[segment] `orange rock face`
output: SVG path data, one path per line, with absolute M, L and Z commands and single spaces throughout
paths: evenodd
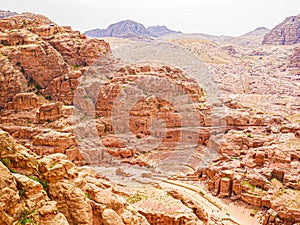
M 0 130 L 0 146 L 1 150 L 0 157 L 0 170 L 2 175 L 0 179 L 0 184 L 2 197 L 0 201 L 1 203 L 0 220 L 1 224 L 10 224 L 17 223 L 24 218 L 39 224 L 69 225 L 82 224 L 93 225 L 100 224 L 115 225 L 117 220 L 120 224 L 132 224 L 149 225 L 145 218 L 135 210 L 128 208 L 124 196 L 113 194 L 110 188 L 114 186 L 99 176 L 95 171 L 77 167 L 62 154 L 55 154 L 37 159 L 37 155 L 33 154 L 31 151 L 16 143 L 13 138 L 6 133 Z M 14 173 L 10 173 L 9 169 L 14 171 Z
M 34 108 L 40 105 L 39 100 L 39 99 L 37 95 L 33 93 L 22 93 L 15 95 L 12 102 L 9 102 L 7 105 L 7 110 L 11 110 L 28 109 Z
M 18 68 L 15 68 L 14 64 L 9 61 L 6 57 L 2 56 L 0 59 L 0 90 L 1 90 L 0 95 L 0 108 L 4 108 L 7 103 L 13 100 L 13 97 L 17 94 L 23 92 L 27 90 L 27 82 L 24 76 Z
M 78 84 L 77 80 L 82 74 L 78 67 L 83 67 L 91 64 L 98 58 L 111 53 L 109 44 L 101 40 L 88 38 L 78 32 L 74 31 L 69 27 L 60 27 L 55 24 L 46 17 L 27 13 L 7 18 L 0 20 L 0 36 L 2 63 L 2 69 L 1 74 L 4 78 L 0 80 L 4 82 L 9 73 L 14 73 L 14 79 L 10 78 L 9 82 L 14 88 L 7 93 L 5 89 L 11 86 L 2 84 L 3 92 L 3 100 L 0 104 L 4 104 L 12 100 L 12 95 L 32 89 L 44 94 L 50 98 L 62 101 L 68 104 L 72 104 L 72 91 L 75 90 Z M 13 71 L 19 71 L 22 73 L 17 73 Z
M 235 46 L 230 58 L 239 57 L 237 62 L 209 66 L 225 95 L 226 111 L 220 113 L 226 122 L 223 133 L 212 132 L 214 123 L 211 113 L 212 107 L 207 101 L 204 91 L 191 79 L 179 69 L 159 65 L 121 65 L 112 56 L 109 44 L 102 40 L 90 39 L 69 27 L 58 26 L 45 17 L 31 14 L 23 14 L 0 20 L 0 128 L 7 132 L 0 131 L 0 170 L 3 175 L 0 179 L 1 205 L 5 206 L 0 212 L 0 223 L 13 224 L 23 210 L 38 209 L 29 217 L 43 224 L 133 224 L 196 224 L 209 223 L 211 219 L 200 203 L 190 197 L 175 191 L 169 192 L 181 207 L 188 210 L 178 216 L 165 211 L 155 212 L 160 203 L 152 204 L 151 198 L 136 204 L 136 210 L 129 207 L 125 195 L 118 195 L 112 184 L 105 181 L 94 171 L 76 167 L 88 163 L 74 131 L 78 126 L 84 141 L 83 147 L 97 163 L 114 158 L 114 162 L 120 164 L 114 174 L 129 177 L 133 175 L 122 169 L 124 165 L 129 167 L 167 172 L 171 171 L 170 162 L 176 165 L 182 163 L 179 173 L 197 175 L 206 184 L 213 195 L 234 200 L 238 199 L 252 206 L 268 209 L 264 214 L 264 224 L 289 224 L 299 223 L 299 204 L 293 200 L 299 198 L 299 158 L 300 134 L 297 78 L 291 68 L 297 72 L 299 68 L 299 48 L 295 48 L 291 59 L 287 56 L 292 47 L 269 49 L 265 46 L 254 49 L 246 49 Z M 294 35 L 298 16 L 266 35 L 265 44 L 292 44 L 299 41 Z M 77 90 L 80 94 L 78 107 L 95 121 L 97 136 L 104 146 L 98 149 L 91 148 L 95 139 L 88 139 L 90 133 L 85 128 L 93 125 L 83 120 L 80 128 L 72 119 L 74 94 Z M 212 163 L 202 168 L 203 151 L 210 148 L 218 150 L 218 155 Z M 95 70 L 94 79 L 101 78 L 99 83 L 89 82 L 85 87 L 83 81 Z M 274 81 L 280 77 L 286 82 L 292 80 L 292 86 L 275 86 Z M 95 64 L 99 57 L 109 62 L 99 69 Z M 261 107 L 269 98 L 266 93 L 276 94 L 273 102 Z M 192 142 L 195 154 L 185 151 Z M 188 104 L 180 97 L 180 93 L 188 99 Z M 169 90 L 167 84 L 174 84 Z M 11 138 L 9 132 L 20 144 Z M 238 90 L 239 80 L 243 81 Z M 16 174 L 11 174 L 16 169 Z
M 98 93 L 93 93 L 98 91 L 93 85 L 89 84 L 80 92 L 84 96 L 79 102 L 79 106 L 88 113 L 89 102 L 96 98 L 96 106 L 95 115 L 99 135 L 108 152 L 115 157 L 124 158 L 131 158 L 134 162 L 134 158 L 146 152 L 150 153 L 152 149 L 144 148 L 138 144 L 132 146 L 134 141 L 141 141 L 154 137 L 148 143 L 161 143 L 154 149 L 166 151 L 166 159 L 168 152 L 173 155 L 172 151 L 181 143 L 188 143 L 192 142 L 196 145 L 204 144 L 210 137 L 209 121 L 210 107 L 203 97 L 203 93 L 195 81 L 188 78 L 181 70 L 171 68 L 167 66 L 153 67 L 155 66 L 128 66 L 115 69 L 109 74 L 107 80 L 101 88 Z M 189 108 L 194 115 L 195 121 L 193 130 L 189 131 L 184 125 L 189 119 L 182 116 L 189 116 L 181 112 Z M 128 91 L 129 99 L 136 98 L 132 104 L 119 99 L 123 96 L 123 90 Z M 168 97 L 168 85 L 173 84 L 179 91 L 171 97 Z M 190 103 L 180 107 L 180 101 L 184 102 L 180 97 L 178 93 L 184 94 Z M 147 91 L 147 83 L 138 83 L 144 79 L 152 79 L 153 85 L 149 85 L 150 89 Z M 144 92 L 134 93 L 134 89 L 135 85 L 141 85 L 140 89 L 145 88 Z M 162 92 L 161 97 L 155 97 L 155 94 L 147 94 Z M 164 81 L 157 87 L 156 81 Z M 116 105 L 121 106 L 114 112 Z M 128 113 L 127 119 L 121 118 Z M 177 98 L 176 102 L 170 99 Z M 162 157 L 156 154 L 153 159 L 156 157 Z M 130 106 L 128 110 L 126 104 Z
M 59 101 L 58 103 L 51 103 L 46 105 L 42 105 L 37 113 L 36 118 L 37 123 L 52 122 L 58 120 L 62 115 L 62 105 Z
M 70 125 L 70 118 L 72 109 L 62 104 L 72 104 L 74 91 L 79 83 L 79 79 L 87 66 L 94 62 L 98 58 L 111 53 L 109 44 L 101 40 L 88 38 L 84 35 L 72 30 L 70 27 L 60 27 L 44 16 L 27 13 L 0 20 L 0 109 L 4 109 L 1 113 L 1 127 L 12 134 L 28 147 L 40 154 L 50 154 L 59 152 L 69 155 L 71 159 L 77 162 L 82 161 L 82 158 L 76 149 L 76 145 L 70 128 L 64 129 Z

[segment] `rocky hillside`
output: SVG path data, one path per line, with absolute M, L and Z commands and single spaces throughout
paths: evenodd
M 66 26 L 59 26 L 44 16 L 28 13 L 0 19 L 0 173 L 0 224 L 9 225 L 17 224 L 124 225 L 180 224 L 185 225 L 220 224 L 279 224 L 292 225 L 300 222 L 300 182 L 299 178 L 300 158 L 300 128 L 299 77 L 289 69 L 299 67 L 299 48 L 292 46 L 237 46 L 192 39 L 172 39 L 168 41 L 172 47 L 181 46 L 192 53 L 207 65 L 207 73 L 212 75 L 225 105 L 220 124 L 224 129 L 222 133 L 213 131 L 212 105 L 209 101 L 209 93 L 204 90 L 180 68 L 149 62 L 137 65 L 123 63 L 112 55 L 110 45 L 103 40 L 90 38 Z M 207 149 L 215 149 L 218 153 L 215 159 L 208 165 L 201 161 Z M 93 148 L 96 141 L 90 132 L 91 121 L 86 119 L 91 117 L 95 127 L 94 131 L 102 144 Z M 149 33 L 146 28 L 125 22 L 126 29 Z M 256 38 L 267 30 L 259 29 L 247 35 Z M 121 97 L 140 96 L 131 102 Z M 163 33 L 166 28 L 151 29 Z M 125 126 L 123 116 L 129 114 Z M 148 149 L 149 144 L 154 144 L 154 148 Z M 166 84 L 174 84 L 169 90 Z M 122 30 L 110 31 L 120 34 Z M 183 95 L 190 101 L 183 101 Z
M 91 225 L 101 224 L 112 225 L 118 224 L 123 225 L 128 224 L 149 225 L 145 217 L 129 207 L 125 197 L 120 194 L 117 195 L 112 192 L 113 184 L 109 183 L 104 177 L 92 170 L 77 167 L 62 154 L 56 154 L 42 158 L 20 145 L 7 133 L 0 130 L 0 170 L 1 172 L 0 185 L 1 200 L 0 223 L 4 225 L 16 224 L 71 225 L 76 225 L 80 224 Z
M 288 17 L 281 23 L 271 30 L 271 32 L 265 35 L 264 39 L 262 43 L 264 44 L 271 45 L 291 45 L 295 44 L 300 43 L 300 15 L 296 15 L 298 16 L 294 16 Z
M 49 99 L 60 100 L 68 104 L 72 104 L 72 92 L 76 87 L 76 79 L 82 75 L 82 71 L 80 69 L 93 63 L 98 58 L 111 52 L 109 44 L 102 40 L 90 39 L 76 31 L 74 31 L 69 27 L 58 26 L 44 16 L 31 14 L 27 13 L 7 18 L 0 20 L 0 57 L 1 71 L 0 75 L 1 79 L 0 84 L 1 89 L 0 102 L 0 108 L 3 108 L 7 103 L 11 101 L 16 94 L 32 90 L 42 94 Z
M 264 214 L 263 224 L 271 224 L 276 220 L 284 224 L 294 224 L 298 219 L 300 209 L 293 199 L 299 199 L 299 181 L 298 177 L 299 169 L 299 141 L 299 112 L 300 106 L 298 97 L 300 93 L 298 87 L 299 83 L 297 74 L 292 73 L 290 68 L 299 68 L 299 49 L 292 46 L 256 46 L 246 47 L 226 45 L 224 46 L 205 41 L 193 40 L 172 40 L 173 43 L 182 45 L 208 64 L 209 68 L 225 97 L 225 103 L 229 110 L 226 117 L 227 131 L 225 135 L 219 137 L 218 148 L 223 155 L 207 168 L 199 171 L 202 180 L 206 182 L 213 195 L 223 197 L 225 196 L 233 200 L 238 199 L 251 205 L 268 208 L 268 212 Z M 288 209 L 291 204 L 293 209 Z M 285 214 L 287 209 L 289 215 Z
M 165 26 L 153 26 L 146 29 L 143 25 L 134 21 L 130 20 L 125 20 L 117 23 L 111 24 L 108 28 L 104 29 L 98 29 L 90 30 L 85 32 L 86 35 L 92 37 L 114 37 L 129 38 L 131 39 L 135 37 L 133 36 L 140 37 L 157 37 L 170 34 L 181 33 L 179 32 L 173 31 L 169 29 Z
M 188 203 L 183 204 L 178 198 L 174 198 L 159 187 L 155 188 L 150 184 L 146 192 L 144 188 L 129 189 L 122 184 L 116 185 L 110 182 L 101 174 L 88 168 L 78 168 L 73 162 L 79 165 L 87 163 L 79 151 L 73 133 L 72 106 L 74 90 L 78 86 L 79 80 L 96 59 L 107 57 L 113 64 L 109 44 L 101 40 L 90 39 L 68 27 L 59 26 L 54 23 L 44 16 L 27 13 L 0 20 L 1 33 L 0 37 L 1 67 L 1 96 L 0 143 L 0 168 L 2 175 L 0 180 L 1 194 L 0 224 L 67 224 L 76 225 L 80 224 L 93 225 L 139 225 L 157 224 L 157 221 L 162 221 L 166 224 L 202 224 L 209 219 L 207 213 L 201 205 L 191 199 Z M 121 160 L 125 159 L 132 164 L 146 165 L 143 161 L 136 159 L 136 149 L 119 148 L 115 139 L 111 137 L 111 122 L 106 117 L 111 106 L 109 101 L 119 92 L 113 92 L 103 99 L 99 98 L 97 119 L 99 134 L 103 135 L 110 154 Z M 113 70 L 110 78 L 106 80 L 106 90 L 125 88 L 132 73 L 136 73 L 138 78 L 145 72 L 158 76 L 164 76 L 176 79 L 177 75 L 183 77 L 178 82 L 184 85 L 184 76 L 179 69 L 175 70 L 168 67 L 157 68 L 132 66 Z M 145 115 L 137 116 L 132 125 L 141 125 L 135 135 L 146 133 L 148 124 L 139 124 L 140 118 L 146 118 L 151 109 Z M 136 105 L 136 112 L 143 112 L 142 108 L 148 101 Z M 171 113 L 167 112 L 159 114 L 165 117 Z M 187 83 L 187 88 L 191 88 L 193 84 Z M 84 98 L 83 102 L 90 99 Z
M 73 31 L 70 27 L 62 26 L 57 25 L 44 16 L 27 13 L 0 20 L 0 100 L 1 127 L 34 151 L 38 153 L 46 152 L 51 153 L 58 152 L 66 154 L 69 152 L 70 159 L 80 160 L 76 153 L 75 143 L 69 126 L 71 121 L 67 119 L 60 122 L 54 122 L 63 118 L 69 118 L 72 112 L 70 106 L 72 104 L 74 92 L 79 83 L 79 79 L 87 68 L 87 66 L 92 64 L 97 58 L 109 55 L 111 51 L 109 44 L 102 40 L 88 38 L 77 31 Z M 48 125 L 54 121 L 53 127 Z

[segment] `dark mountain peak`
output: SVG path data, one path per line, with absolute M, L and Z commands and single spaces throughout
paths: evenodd
M 123 20 L 121 21 L 110 25 L 105 29 L 96 29 L 85 32 L 86 36 L 99 37 L 120 37 L 128 35 L 126 34 L 131 34 L 146 36 L 150 36 L 149 32 L 146 29 L 143 25 L 139 23 L 132 20 Z
M 178 33 L 180 33 L 169 29 L 164 25 L 162 25 L 152 26 L 146 29 L 144 25 L 135 21 L 128 19 L 127 20 L 123 20 L 116 23 L 114 23 L 110 25 L 105 29 L 96 29 L 87 31 L 84 33 L 88 36 L 95 37 L 127 37 L 138 36 L 139 38 L 143 36 L 146 37 L 157 37 L 169 34 Z

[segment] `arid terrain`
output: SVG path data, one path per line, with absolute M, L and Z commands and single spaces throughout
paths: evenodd
M 31 13 L 18 14 L 0 10 L 0 225 L 27 225 L 31 224 L 54 225 L 159 225 L 241 224 L 286 225 L 300 224 L 300 45 L 300 15 L 288 18 L 273 29 L 260 28 L 239 37 L 215 36 L 200 34 L 187 34 L 173 31 L 164 26 L 145 27 L 132 21 L 123 21 L 106 29 L 85 32 L 89 37 L 67 26 L 61 26 L 44 16 Z

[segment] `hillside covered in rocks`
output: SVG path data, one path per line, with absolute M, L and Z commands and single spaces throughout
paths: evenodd
M 299 117 L 300 113 L 299 92 L 300 50 L 296 45 L 280 46 L 276 38 L 267 42 L 273 45 L 243 46 L 202 40 L 170 37 L 162 41 L 187 50 L 204 63 L 221 93 L 221 98 L 224 109 L 220 123 L 224 127 L 221 133 L 215 132 L 212 113 L 215 106 L 211 103 L 207 92 L 181 68 L 151 63 L 140 65 L 125 64 L 113 55 L 113 49 L 133 40 L 124 39 L 109 43 L 103 40 L 90 38 L 66 26 L 59 26 L 44 16 L 28 13 L 0 19 L 0 168 L 2 172 L 0 179 L 1 205 L 0 224 L 45 224 L 132 225 L 161 224 L 165 225 L 236 224 L 282 224 L 291 225 L 300 223 L 300 130 Z M 114 113 L 122 110 L 129 101 L 114 108 L 121 94 L 133 92 L 139 80 L 147 79 L 168 81 L 184 92 L 189 101 L 184 105 L 182 98 L 176 98 L 180 107 L 154 94 L 151 84 L 129 110 L 128 132 L 124 133 L 115 125 L 122 126 L 115 121 Z M 73 119 L 76 107 L 94 119 L 97 134 L 104 145 L 94 151 L 88 128 L 91 124 L 82 118 L 79 122 Z M 192 128 L 184 123 L 180 110 L 192 111 L 198 121 Z M 217 156 L 203 167 L 202 160 L 208 148 L 217 150 Z M 183 164 L 176 173 L 171 173 L 170 159 L 175 155 L 176 161 Z M 160 142 L 154 149 L 148 150 L 142 145 L 158 141 L 152 137 L 159 138 Z M 156 89 L 166 99 L 169 93 L 161 85 Z M 188 160 L 184 160 L 191 144 L 197 144 Z M 166 127 L 153 125 L 154 118 Z M 180 151 L 175 147 L 182 142 L 188 145 L 181 145 Z M 89 112 L 90 106 L 95 106 L 95 112 Z M 100 90 L 95 84 L 102 84 Z M 89 83 L 88 75 L 92 77 Z M 79 143 L 81 137 L 84 141 Z
M 274 45 L 291 45 L 295 44 L 300 43 L 300 27 L 299 29 L 300 21 L 300 15 L 295 15 L 297 16 L 292 16 L 287 18 L 281 23 L 272 29 L 270 33 L 266 34 L 263 41 L 263 44 Z

